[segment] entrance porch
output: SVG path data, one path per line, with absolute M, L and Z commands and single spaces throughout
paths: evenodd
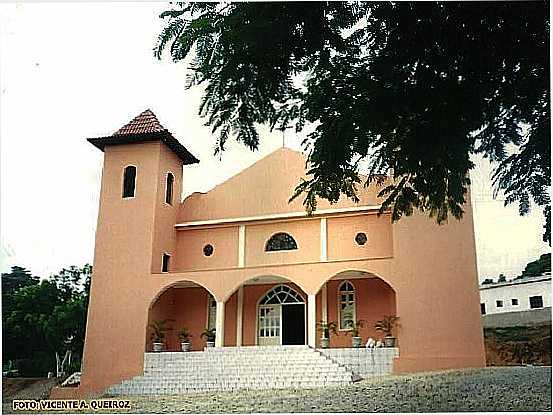
M 316 295 L 308 295 L 294 282 L 280 276 L 259 276 L 246 281 L 225 301 L 217 302 L 205 288 L 190 282 L 184 282 L 173 285 L 160 294 L 150 307 L 148 318 L 148 324 L 165 319 L 167 328 L 164 351 L 180 351 L 179 331 L 185 327 L 191 334 L 191 350 L 198 351 L 205 349 L 205 340 L 200 337 L 205 328 L 216 330 L 216 347 L 244 346 L 308 345 L 314 348 L 320 347 L 321 333 L 317 331 L 317 323 L 335 322 L 337 331 L 330 336 L 330 348 L 351 348 L 350 324 L 360 322 L 359 333 L 363 346 L 368 338 L 379 339 L 384 335 L 375 330 L 374 324 L 386 315 L 396 315 L 396 301 L 395 292 L 385 281 L 367 272 L 350 270 L 337 274 L 325 282 Z M 152 350 L 151 331 L 146 329 L 146 351 Z

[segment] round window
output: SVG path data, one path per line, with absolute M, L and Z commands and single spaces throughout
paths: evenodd
M 365 233 L 359 232 L 361 233 L 357 233 L 355 240 L 358 245 L 365 245 L 365 244 L 367 241 L 367 237 Z
M 212 245 L 210 244 L 208 244 L 204 246 L 203 251 L 204 255 L 207 256 L 211 256 L 213 253 L 214 249 Z

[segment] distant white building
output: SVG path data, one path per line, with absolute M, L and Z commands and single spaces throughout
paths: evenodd
M 536 311 L 551 308 L 551 273 L 549 272 L 536 277 L 529 277 L 498 283 L 493 283 L 480 285 L 481 313 L 484 316 L 496 315 L 503 313 L 513 313 L 513 316 L 527 315 L 533 313 L 519 313 L 521 312 Z M 517 323 L 515 318 L 513 324 Z

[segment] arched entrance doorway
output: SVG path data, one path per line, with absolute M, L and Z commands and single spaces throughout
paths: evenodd
M 305 299 L 293 288 L 287 285 L 281 284 L 270 289 L 260 300 L 258 305 L 257 320 L 257 341 L 258 345 L 266 346 L 271 345 L 301 345 L 305 344 Z
M 190 335 L 191 350 L 195 351 L 202 350 L 205 345 L 205 340 L 200 336 L 204 330 L 215 327 L 215 300 L 209 291 L 200 285 L 189 281 L 181 281 L 162 289 L 152 301 L 148 313 L 148 324 L 146 328 L 146 351 L 152 351 L 153 333 L 153 325 L 160 322 L 164 330 L 163 343 L 163 351 L 181 351 L 180 333 L 184 328 Z

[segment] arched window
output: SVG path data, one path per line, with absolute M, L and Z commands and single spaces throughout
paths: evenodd
M 304 299 L 303 299 L 299 293 L 292 288 L 286 285 L 278 285 L 269 291 L 261 300 L 259 304 L 261 305 L 278 304 L 292 304 L 305 303 Z
M 173 196 L 173 192 L 174 176 L 171 172 L 168 172 L 166 178 L 166 185 L 165 202 L 170 205 L 172 205 Z
M 339 321 L 339 330 L 348 330 L 356 320 L 355 290 L 353 284 L 349 281 L 344 281 L 339 287 L 338 297 Z
M 289 250 L 293 250 L 298 249 L 297 244 L 293 237 L 286 233 L 277 233 L 272 236 L 267 242 L 265 247 L 265 251 L 274 251 Z
M 123 182 L 122 197 L 125 198 L 134 197 L 136 188 L 136 178 L 137 168 L 134 166 L 128 166 L 124 168 Z

